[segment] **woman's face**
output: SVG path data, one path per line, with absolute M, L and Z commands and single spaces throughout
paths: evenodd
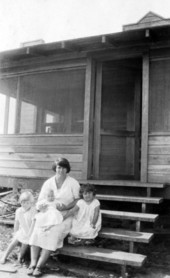
M 56 165 L 56 175 L 59 176 L 64 176 L 62 177 L 66 176 L 67 170 L 67 169 L 60 166 L 61 165 Z

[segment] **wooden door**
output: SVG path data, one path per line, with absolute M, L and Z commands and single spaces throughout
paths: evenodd
M 106 62 L 97 66 L 96 85 L 95 112 L 94 144 L 93 177 L 99 179 L 139 179 L 140 173 L 139 174 L 140 164 L 140 109 L 141 87 L 141 62 L 136 60 L 125 60 L 123 61 L 112 61 Z

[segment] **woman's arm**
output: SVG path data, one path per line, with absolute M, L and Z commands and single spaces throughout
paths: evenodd
M 98 207 L 95 207 L 94 211 L 94 215 L 92 221 L 91 219 L 91 223 L 90 223 L 93 228 L 95 228 L 95 226 L 97 222 L 99 215 L 100 210 L 100 206 L 96 206 Z
M 60 211 L 68 210 L 74 208 L 77 203 L 77 201 L 80 199 L 75 199 L 74 201 L 67 205 L 62 204 L 58 204 L 57 203 L 56 208 Z
M 79 208 L 76 204 L 74 207 L 67 211 L 67 212 L 63 217 L 63 219 L 65 219 L 69 217 L 69 216 L 73 216 L 74 215 L 78 212 Z

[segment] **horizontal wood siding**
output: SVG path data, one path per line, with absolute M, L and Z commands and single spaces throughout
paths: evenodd
M 148 153 L 148 182 L 170 182 L 170 119 L 169 115 L 170 107 L 170 93 L 169 95 L 170 87 L 170 66 L 169 53 L 167 53 L 168 57 L 156 59 L 156 54 L 153 54 L 150 64 L 150 76 L 149 113 L 149 130 Z
M 151 182 L 170 182 L 170 134 L 168 135 L 151 135 L 149 136 L 148 157 L 148 181 Z
M 71 165 L 71 176 L 81 180 L 82 175 L 82 171 L 83 135 L 65 135 L 67 136 L 59 135 L 55 136 L 51 135 L 49 136 L 45 135 L 39 136 L 22 136 L 18 135 L 16 136 L 0 136 L 0 175 L 3 176 L 29 178 L 47 178 L 53 175 L 54 173 L 51 169 L 52 163 L 58 156 L 62 156 L 68 159 Z

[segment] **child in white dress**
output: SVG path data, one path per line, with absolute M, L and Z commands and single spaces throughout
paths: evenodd
M 22 263 L 25 253 L 29 245 L 29 232 L 36 210 L 34 204 L 34 198 L 31 192 L 30 191 L 26 191 L 22 193 L 21 194 L 19 199 L 21 206 L 16 211 L 15 215 L 14 232 L 14 236 L 12 240 L 4 254 L 0 261 L 1 265 L 5 263 L 7 258 L 12 251 L 18 244 L 19 243 L 21 243 L 20 254 L 19 253 L 18 263 Z
M 56 209 L 56 204 L 54 192 L 53 190 L 49 190 L 46 196 L 46 199 L 43 199 L 37 202 L 36 207 L 38 211 L 38 212 L 34 217 L 34 218 L 30 232 L 30 234 L 31 234 L 29 243 L 30 245 L 37 239 L 38 240 L 40 233 L 43 241 L 48 234 L 48 233 L 51 228 L 56 225 L 62 223 L 63 219 L 63 217 L 60 211 Z M 48 241 L 46 245 L 46 246 L 48 250 Z
M 70 232 L 70 236 L 67 241 L 71 244 L 75 244 L 80 243 L 89 244 L 93 242 L 94 240 L 98 235 L 98 233 L 101 228 L 101 221 L 100 202 L 96 199 L 95 194 L 95 189 L 93 185 L 88 184 L 83 186 L 82 186 L 80 190 L 80 197 L 83 199 L 80 199 L 77 203 L 75 207 L 68 211 L 64 218 L 66 218 L 71 215 L 73 215 L 72 227 Z

